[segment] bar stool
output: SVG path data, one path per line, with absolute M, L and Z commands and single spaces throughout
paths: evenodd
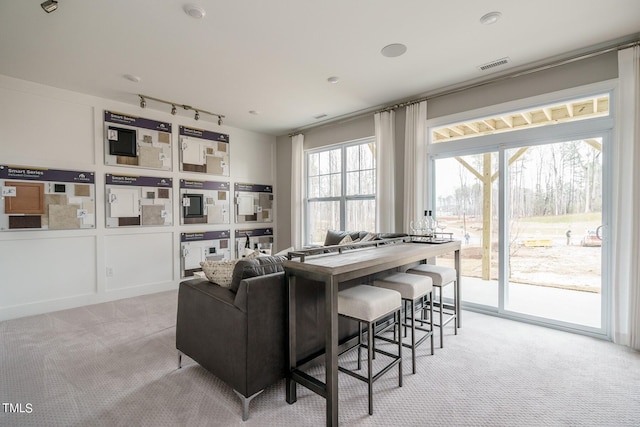
M 351 370 L 338 366 L 339 370 L 368 384 L 369 415 L 373 415 L 373 405 L 372 401 L 373 383 L 380 377 L 394 366 L 398 364 L 399 387 L 402 387 L 402 342 L 398 339 L 398 354 L 396 355 L 374 347 L 375 331 L 374 327 L 376 321 L 392 313 L 394 314 L 394 321 L 400 334 L 401 295 L 396 291 L 365 285 L 358 285 L 338 292 L 338 313 L 343 316 L 358 320 L 360 331 L 357 345 L 345 351 L 349 351 L 357 347 L 358 351 L 358 369 L 361 369 L 361 348 L 366 346 L 368 354 L 367 358 L 368 368 L 367 378 Z M 373 357 L 374 351 L 389 357 L 393 360 L 377 373 L 373 376 Z M 367 344 L 362 343 L 362 324 L 367 324 Z
M 430 337 L 431 345 L 431 354 L 434 355 L 433 321 L 432 323 L 433 316 L 432 291 L 433 291 L 432 280 L 429 276 L 425 276 L 405 273 L 394 273 L 390 275 L 374 281 L 374 286 L 394 290 L 400 293 L 405 306 L 404 313 L 404 322 L 402 323 L 406 332 L 406 327 L 409 326 L 411 330 L 411 344 L 403 343 L 403 346 L 411 349 L 412 355 L 412 373 L 416 374 L 416 348 Z M 423 327 L 424 319 L 416 319 L 416 300 L 422 301 L 424 310 L 425 296 L 429 297 L 430 310 L 429 323 L 429 330 Z M 416 341 L 416 329 L 427 333 Z M 408 313 L 412 313 L 410 317 L 411 322 L 407 324 Z M 416 321 L 420 322 L 420 326 L 416 327 Z
M 440 337 L 440 348 L 443 348 L 443 329 L 449 322 L 454 321 L 454 332 L 457 336 L 458 323 L 457 316 L 458 316 L 457 295 L 457 274 L 455 269 L 447 267 L 430 264 L 421 264 L 406 271 L 407 273 L 431 277 L 432 281 L 433 287 L 439 289 L 439 298 L 436 300 L 435 296 L 436 292 L 434 288 L 434 297 L 431 302 L 439 306 L 439 323 L 433 325 L 439 327 Z M 453 282 L 454 297 L 453 300 L 454 302 L 452 306 L 446 306 L 453 311 L 447 313 L 447 319 L 443 321 L 443 309 L 444 305 L 443 298 L 443 288 Z

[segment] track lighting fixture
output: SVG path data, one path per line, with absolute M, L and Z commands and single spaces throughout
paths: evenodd
M 188 111 L 190 110 L 195 112 L 194 117 L 195 120 L 199 120 L 201 115 L 202 114 L 206 114 L 218 117 L 218 125 L 222 125 L 225 116 L 221 114 L 215 113 L 195 107 L 188 105 L 165 100 L 141 94 L 138 94 L 140 101 L 140 107 L 145 108 L 148 100 L 149 100 L 172 106 L 170 112 L 173 116 L 177 114 L 177 107 L 179 106 Z
M 46 13 L 50 13 L 58 9 L 58 1 L 56 0 L 47 0 L 41 3 L 42 10 L 43 9 Z

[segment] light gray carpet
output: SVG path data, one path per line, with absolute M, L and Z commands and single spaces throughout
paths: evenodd
M 284 380 L 269 388 L 251 403 L 251 418 L 243 424 L 239 401 L 228 387 L 187 357 L 182 370 L 176 370 L 175 323 L 177 293 L 172 291 L 0 323 L 0 403 L 31 403 L 31 414 L 6 413 L 0 406 L 0 426 L 324 426 L 325 401 L 302 387 L 298 388 L 298 403 L 289 406 L 284 399 Z M 456 337 L 447 330 L 444 349 L 437 348 L 434 356 L 429 355 L 427 342 L 419 349 L 418 374 L 411 375 L 410 359 L 405 359 L 403 388 L 397 388 L 397 369 L 383 376 L 374 386 L 374 416 L 367 415 L 366 384 L 340 374 L 340 421 L 341 425 L 410 426 L 603 426 L 640 425 L 640 353 L 603 341 L 465 311 L 464 327 Z

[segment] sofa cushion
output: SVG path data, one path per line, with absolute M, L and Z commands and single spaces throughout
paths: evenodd
M 232 276 L 235 266 L 238 260 L 218 260 L 214 261 L 210 260 L 201 262 L 200 265 L 205 275 L 209 281 L 217 284 L 223 287 L 229 287 L 232 282 Z
M 358 231 L 354 232 L 337 230 L 328 230 L 325 239 L 324 246 L 338 245 L 346 236 L 350 236 L 351 242 L 358 241 L 369 233 L 365 231 Z
M 287 259 L 286 256 L 262 256 L 252 259 L 242 259 L 237 262 L 233 271 L 230 287 L 231 292 L 237 292 L 241 281 L 242 280 L 247 278 L 260 276 L 284 271 L 282 263 Z

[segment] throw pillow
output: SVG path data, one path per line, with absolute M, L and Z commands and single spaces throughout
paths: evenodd
M 377 235 L 378 234 L 369 232 L 363 238 L 362 236 L 361 242 L 366 242 L 374 240 L 377 236 Z
M 228 288 L 231 285 L 234 268 L 238 260 L 204 261 L 199 263 L 206 277 L 209 281 L 217 284 L 222 287 Z
M 353 239 L 352 239 L 351 235 L 348 234 L 342 238 L 339 242 L 338 244 L 341 245 L 351 243 L 353 243 Z
M 244 248 L 242 255 L 242 259 L 253 259 L 258 257 L 259 255 L 260 257 L 260 252 L 256 250 L 253 250 L 249 248 Z
M 342 239 L 347 235 L 349 235 L 348 231 L 328 230 L 325 239 L 324 246 L 330 246 L 339 244 Z

